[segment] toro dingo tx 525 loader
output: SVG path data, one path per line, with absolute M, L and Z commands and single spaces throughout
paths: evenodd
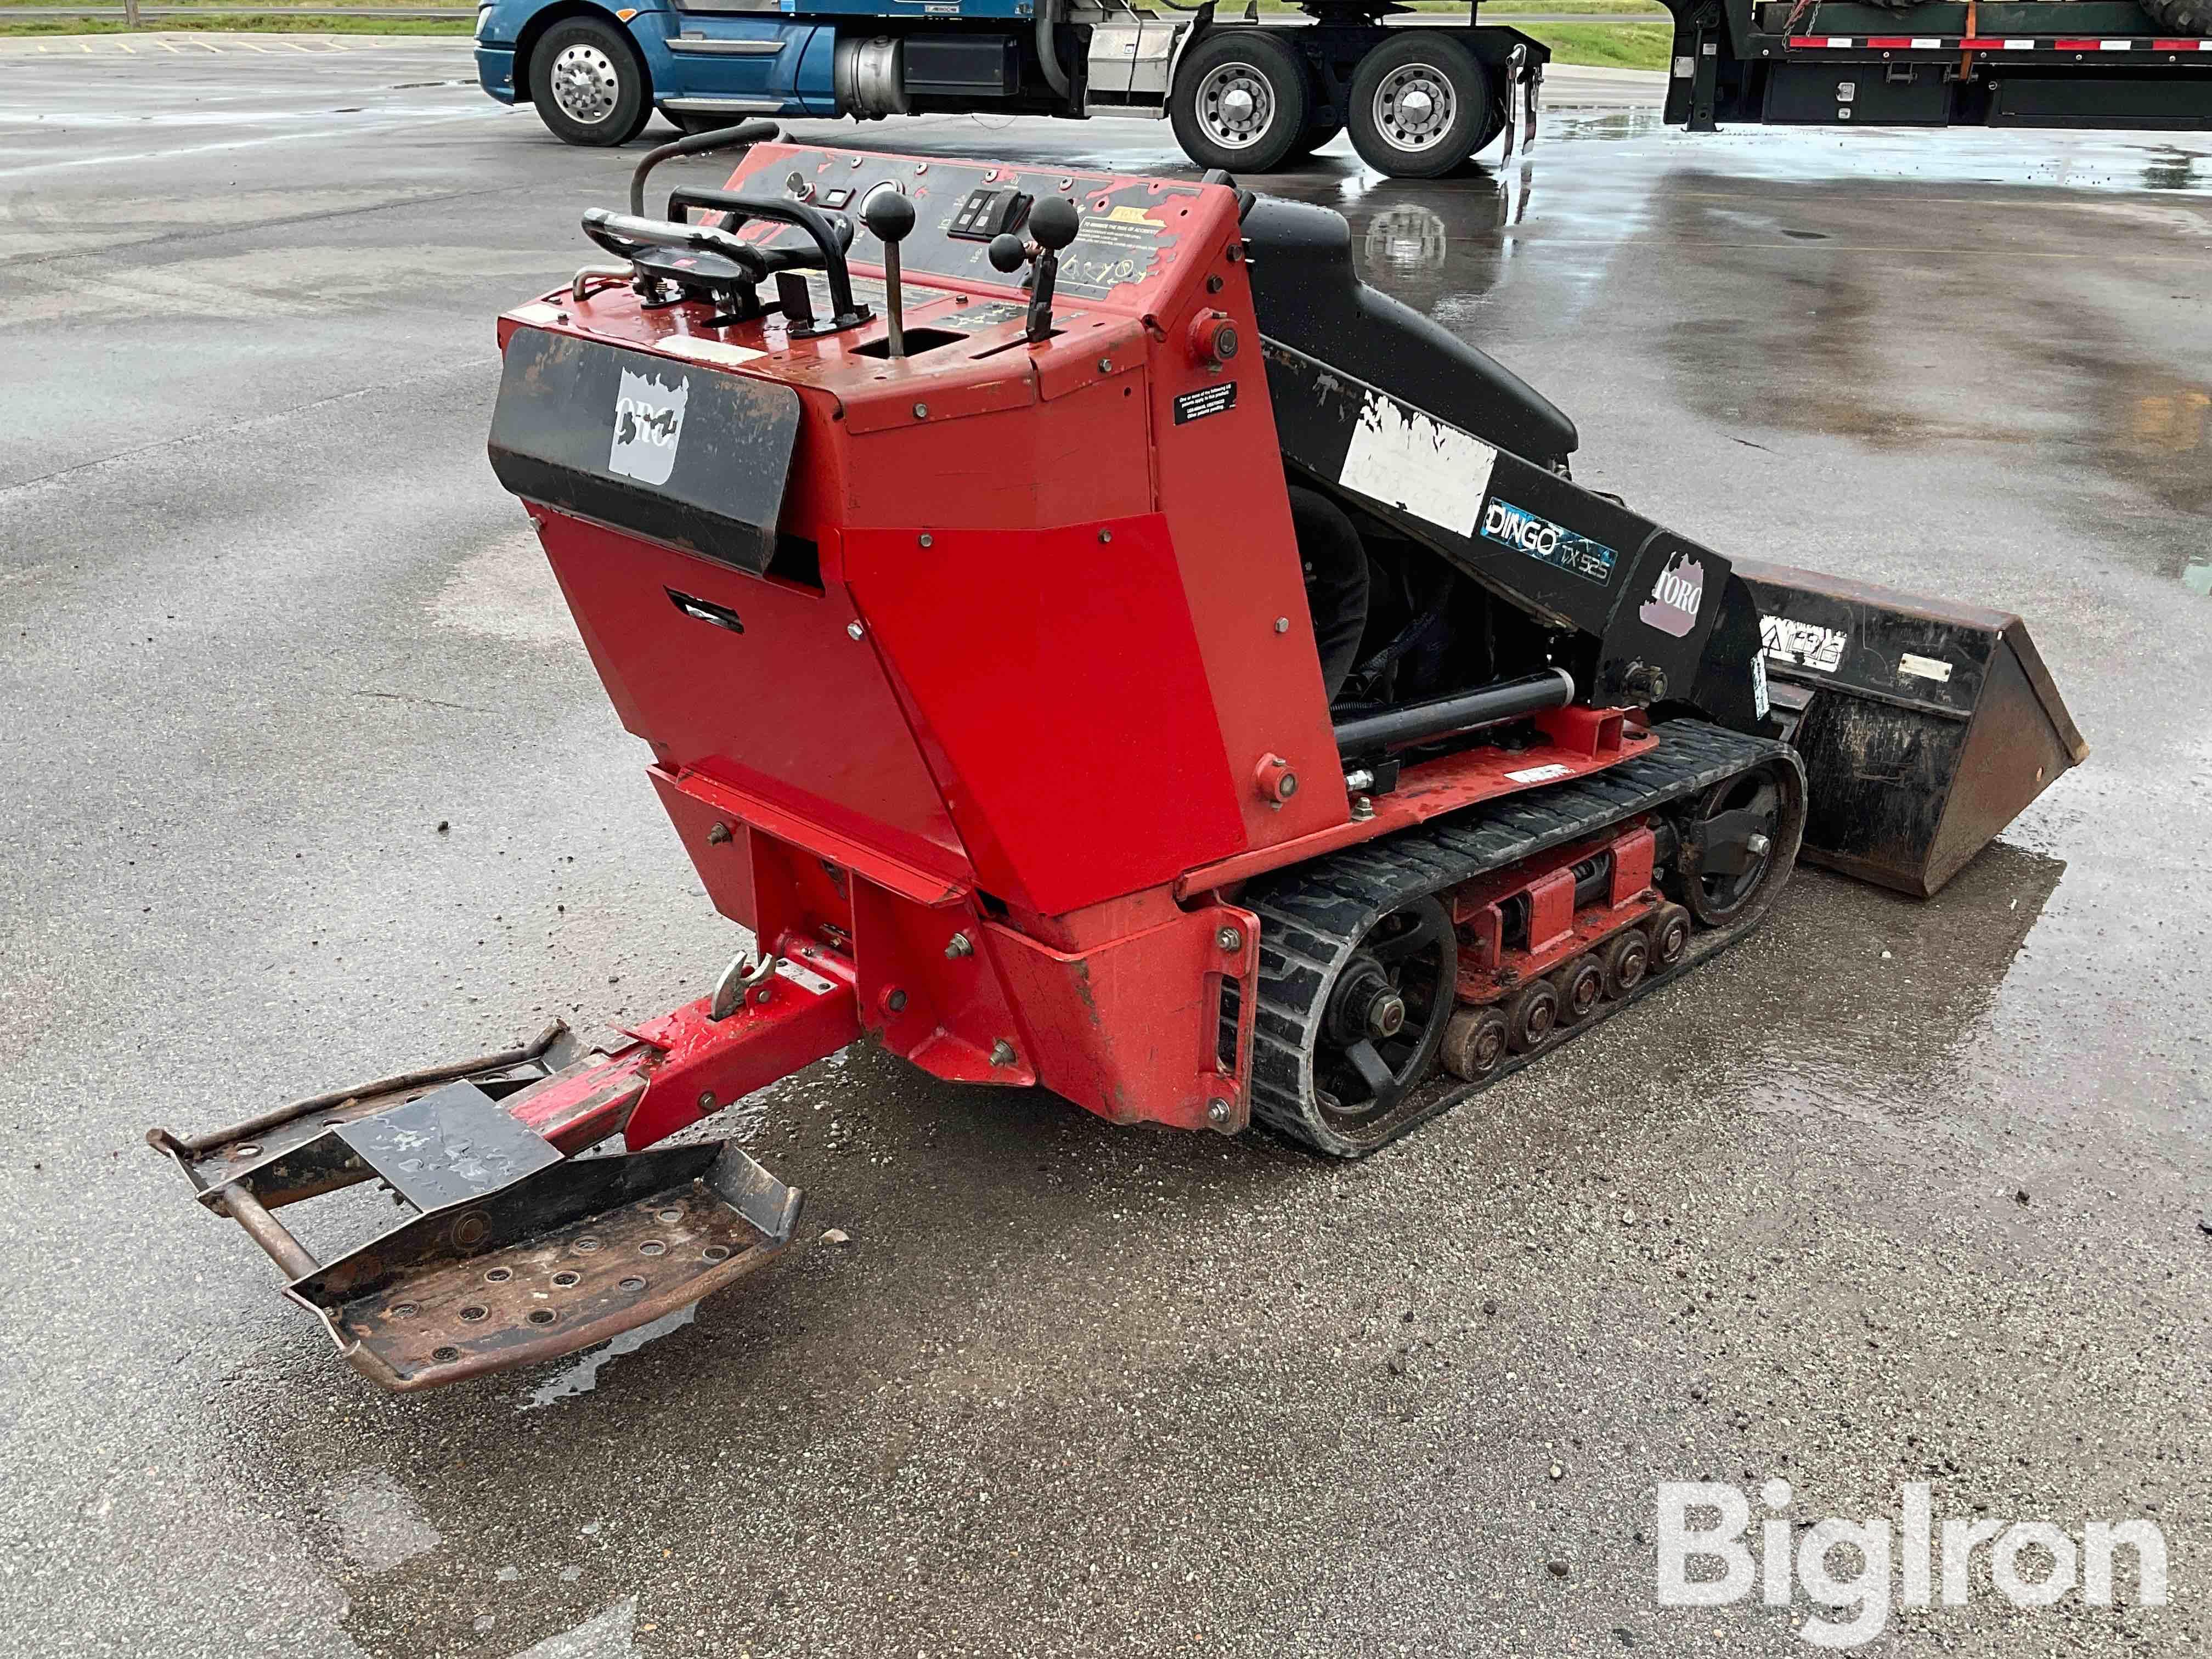
M 800 1198 L 731 1142 L 641 1150 L 865 1035 L 945 1079 L 1048 1089 L 1110 1120 L 1236 1135 L 1254 1121 L 1328 1154 L 1360 1156 L 1676 978 L 1756 924 L 1803 850 L 1863 876 L 1926 895 L 2085 750 L 2018 620 L 1729 559 L 1571 481 L 1571 421 L 1486 356 L 1358 281 L 1335 215 L 1201 183 L 757 143 L 723 190 L 678 188 L 656 216 L 593 210 L 584 229 L 617 260 L 507 314 L 491 462 L 533 522 L 592 658 L 716 906 L 757 940 L 702 1000 L 588 1042 L 556 1028 L 526 1048 L 318 1097 L 213 1134 L 150 1137 L 274 1258 L 355 1366 L 388 1388 L 417 1389 L 576 1349 L 685 1304 L 772 1257 L 792 1238 Z M 276 1217 L 283 1205 L 374 1178 L 420 1213 L 340 1260 L 318 1262 Z M 626 1154 L 579 1156 L 620 1134 Z

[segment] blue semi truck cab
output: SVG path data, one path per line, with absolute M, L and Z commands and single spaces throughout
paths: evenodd
M 573 144 L 615 146 L 637 137 L 656 109 L 679 127 L 697 132 L 756 117 L 876 118 L 937 112 L 1168 119 L 1194 163 L 1248 172 L 1276 171 L 1346 130 L 1366 161 L 1393 176 L 1433 177 L 1455 169 L 1533 109 L 1547 49 L 1515 29 L 1426 19 L 1412 27 L 1386 23 L 1387 0 L 1314 0 L 1310 16 L 1261 24 L 1255 9 L 1237 22 L 1217 22 L 1212 6 L 1165 18 L 1115 0 L 669 0 L 639 7 L 584 0 L 489 0 L 477 10 L 476 56 L 484 90 L 506 103 L 531 102 L 552 132 Z

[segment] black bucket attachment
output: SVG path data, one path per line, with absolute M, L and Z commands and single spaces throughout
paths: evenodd
M 1762 615 L 1762 640 L 1773 712 L 1804 762 L 1810 787 L 1803 855 L 1855 876 L 1923 897 L 1931 896 L 2064 771 L 2087 757 L 2084 742 L 2018 617 L 1793 568 L 1737 559 L 1733 569 L 1748 583 Z

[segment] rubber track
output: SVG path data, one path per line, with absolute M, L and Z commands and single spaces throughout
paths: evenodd
M 1802 765 L 1787 744 L 1684 719 L 1659 726 L 1660 741 L 1650 751 L 1572 782 L 1510 796 L 1293 868 L 1248 888 L 1239 900 L 1261 917 L 1251 1091 L 1253 1115 L 1279 1132 L 1323 1152 L 1360 1157 L 1554 1049 L 1747 933 L 1757 924 L 1794 865 L 1801 823 L 1776 850 L 1774 870 L 1753 908 L 1725 927 L 1699 932 L 1679 963 L 1648 977 L 1629 997 L 1605 1001 L 1581 1023 L 1562 1027 L 1530 1054 L 1514 1055 L 1480 1083 L 1462 1083 L 1438 1066 L 1407 1113 L 1373 1145 L 1352 1145 L 1327 1126 L 1313 1104 L 1312 1058 L 1328 993 L 1345 961 L 1378 921 L 1414 898 L 1437 893 L 1693 794 L 1768 759 L 1781 760 L 1798 775 L 1802 801 Z

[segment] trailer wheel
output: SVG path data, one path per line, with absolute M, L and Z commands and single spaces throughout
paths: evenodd
M 614 147 L 628 143 L 643 130 L 653 112 L 645 66 L 624 34 L 610 25 L 593 18 L 579 18 L 556 25 L 538 41 L 531 57 L 529 74 L 532 101 L 546 128 L 566 143 L 586 147 Z
M 1170 121 L 1180 147 L 1200 167 L 1231 168 L 1241 173 L 1273 172 L 1296 154 L 1308 127 L 1311 99 L 1304 70 L 1291 52 L 1261 27 L 1228 27 L 1207 35 L 1183 57 L 1170 96 Z
M 2176 34 L 2202 37 L 2212 33 L 2212 0 L 2139 0 L 2142 9 L 2163 27 Z
M 1479 62 L 1463 45 L 1440 32 L 1408 31 L 1376 48 L 1362 59 L 1352 80 L 1348 120 L 1355 149 L 1369 165 L 1390 177 L 1432 178 L 1449 173 L 1471 156 L 1492 104 L 1489 80 Z

